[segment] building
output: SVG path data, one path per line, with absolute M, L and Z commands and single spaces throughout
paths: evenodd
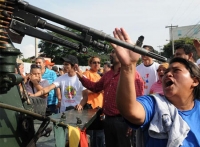
M 172 28 L 173 40 L 178 40 L 178 39 L 187 37 L 191 38 L 195 38 L 200 39 L 200 24 L 196 25 L 185 26 L 179 27 L 174 27 Z M 171 37 L 171 28 L 169 27 L 170 40 L 172 40 Z

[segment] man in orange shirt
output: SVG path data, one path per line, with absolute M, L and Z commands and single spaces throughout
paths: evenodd
M 83 75 L 84 75 L 91 81 L 95 82 L 99 81 L 101 77 L 98 73 L 98 69 L 100 68 L 100 59 L 101 58 L 97 57 L 94 56 L 89 59 L 88 64 L 90 67 L 90 69 L 84 72 Z M 103 108 L 102 107 L 103 103 L 103 96 L 102 92 L 97 93 L 91 92 L 93 91 L 88 90 L 88 99 L 87 103 L 90 104 L 93 109 L 99 107 Z
M 92 56 L 88 61 L 88 65 L 90 66 L 90 69 L 84 72 L 83 75 L 84 75 L 91 81 L 95 82 L 99 81 L 101 77 L 98 73 L 98 71 L 100 68 L 100 58 L 96 56 Z M 91 147 L 103 147 L 104 145 L 105 139 L 104 135 L 104 131 L 102 130 L 98 130 L 92 131 L 94 130 L 89 130 L 86 132 L 90 135 Z M 98 107 L 102 108 L 103 102 L 103 96 L 102 92 L 95 93 L 89 90 L 87 90 L 88 92 L 88 98 L 87 105 L 93 109 L 97 108 Z

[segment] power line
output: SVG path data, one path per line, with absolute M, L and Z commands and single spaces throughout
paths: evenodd
M 190 35 L 192 36 L 188 36 L 191 38 L 192 37 L 200 31 L 200 25 L 198 23 L 198 27 L 196 24 L 197 28 L 194 29 L 196 29 L 194 33 L 192 34 Z
M 182 1 L 177 10 L 175 14 L 173 15 L 171 19 L 171 24 L 175 16 L 179 10 L 184 1 L 185 0 L 182 0 Z
M 194 1 L 195 0 L 193 0 L 183 12 L 181 16 L 184 16 L 185 13 L 189 8 Z M 181 17 L 180 16 L 178 20 L 180 20 Z M 177 22 L 178 22 L 178 21 L 177 20 Z
M 194 9 L 192 9 L 192 11 L 190 11 L 190 13 L 187 13 L 188 14 L 183 17 L 183 19 L 181 19 L 181 21 L 179 21 L 179 24 L 182 21 L 183 22 L 185 22 L 188 19 L 185 19 L 185 18 L 189 18 L 188 16 L 191 15 L 192 12 L 194 12 L 194 10 L 199 10 L 199 5 L 200 5 L 200 3 L 198 5 L 196 5 L 196 7 Z M 199 19 L 199 16 L 198 16 L 198 19 Z M 197 9 L 198 8 L 198 9 Z M 183 21 L 182 20 L 183 20 Z
M 185 35 L 186 38 L 188 34 L 188 33 L 196 27 L 200 22 L 199 20 L 199 23 L 198 21 L 196 25 L 193 25 L 195 26 L 191 28 Z

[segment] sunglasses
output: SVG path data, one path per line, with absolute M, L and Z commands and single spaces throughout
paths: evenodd
M 36 68 L 42 69 L 41 68 L 41 66 L 40 65 L 32 64 L 31 67 L 31 69 Z
M 100 62 L 92 62 L 92 64 L 100 64 Z

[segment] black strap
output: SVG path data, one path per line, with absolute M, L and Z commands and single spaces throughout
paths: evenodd
M 33 94 L 35 94 L 34 87 L 33 88 L 33 84 L 30 80 L 31 89 L 32 87 Z

